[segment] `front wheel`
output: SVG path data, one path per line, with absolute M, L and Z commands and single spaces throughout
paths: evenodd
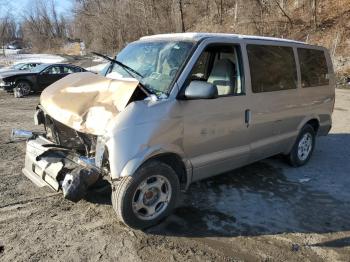
M 28 96 L 31 92 L 31 87 L 30 83 L 29 83 L 25 81 L 19 81 L 16 85 L 14 89 L 14 95 L 16 98 L 20 98 L 26 96 Z
M 143 229 L 157 224 L 171 213 L 175 207 L 180 190 L 179 180 L 175 172 L 171 167 L 164 163 L 159 161 L 151 161 L 147 162 L 137 170 L 133 176 L 127 176 L 122 178 L 118 181 L 114 182 L 112 192 L 112 201 L 113 207 L 120 221 L 133 228 Z
M 287 158 L 290 164 L 291 165 L 295 167 L 301 166 L 306 164 L 310 159 L 314 149 L 315 145 L 315 138 L 316 134 L 315 131 L 311 125 L 306 124 L 302 129 L 299 134 L 295 143 L 291 151 L 287 156 Z

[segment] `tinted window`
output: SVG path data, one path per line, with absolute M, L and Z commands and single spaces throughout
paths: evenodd
M 60 66 L 52 66 L 48 68 L 44 71 L 44 73 L 49 74 L 61 74 L 61 70 Z
M 83 68 L 77 67 L 75 67 L 74 70 L 74 72 L 83 72 Z
M 74 67 L 64 66 L 63 69 L 64 73 L 67 74 L 78 72 L 81 72 L 80 68 Z
M 296 67 L 293 50 L 291 47 L 290 47 L 259 45 L 247 45 L 247 49 L 249 60 L 252 87 L 253 93 L 277 91 L 291 89 L 295 89 L 297 86 L 297 78 Z
M 311 49 L 303 49 L 298 49 L 298 54 L 300 66 L 301 74 L 301 81 L 302 87 L 310 87 L 327 85 L 329 84 L 327 63 L 325 57 L 324 51 Z

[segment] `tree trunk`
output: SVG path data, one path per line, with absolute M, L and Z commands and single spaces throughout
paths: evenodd
M 223 0 L 220 0 L 220 23 L 222 26 L 223 22 Z
M 318 2 L 317 0 L 313 0 L 313 15 L 314 25 L 316 29 L 318 25 L 317 24 L 317 8 Z
M 293 22 L 291 18 L 285 11 L 278 1 L 279 0 L 275 0 L 275 2 L 283 14 L 288 20 L 291 25 L 292 28 L 293 26 Z M 313 0 L 315 1 L 317 0 Z
M 240 0 L 236 0 L 235 3 L 234 19 L 234 21 L 235 25 L 236 24 L 238 19 L 238 1 Z
M 179 0 L 180 18 L 181 16 L 181 28 L 182 32 L 185 32 L 184 16 L 183 13 L 183 0 Z

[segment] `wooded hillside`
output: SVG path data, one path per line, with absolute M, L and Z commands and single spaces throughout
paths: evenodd
M 17 30 L 30 45 L 38 51 L 50 49 L 55 51 L 66 39 L 79 39 L 85 42 L 87 49 L 106 53 L 111 55 L 118 51 L 127 43 L 135 40 L 144 35 L 173 32 L 220 32 L 250 34 L 288 38 L 326 46 L 331 50 L 337 72 L 341 74 L 350 74 L 350 0 L 98 0 L 74 0 L 74 9 L 71 16 L 58 15 L 55 9 L 55 1 L 37 0 L 30 10 L 24 14 L 22 21 Z M 0 38 L 5 39 L 11 38 L 5 33 L 13 33 L 13 21 L 11 17 L 7 17 L 7 31 L 0 25 Z
M 132 1 L 110 0 L 99 1 L 89 0 L 77 0 L 75 22 L 77 36 L 84 40 L 89 48 L 109 53 L 114 52 L 120 48 L 127 42 L 133 41 L 143 35 L 159 33 L 188 31 L 195 32 L 220 32 L 250 34 L 288 38 L 325 46 L 330 49 L 338 72 L 342 74 L 350 74 L 350 0 L 212 0 L 138 0 Z

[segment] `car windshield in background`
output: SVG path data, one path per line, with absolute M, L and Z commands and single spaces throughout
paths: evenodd
M 42 65 L 37 65 L 37 66 L 29 70 L 32 72 L 35 73 L 39 73 L 46 68 L 47 68 L 48 65 L 46 64 L 40 64 Z
M 145 87 L 153 92 L 157 95 L 166 94 L 170 91 L 169 88 L 171 83 L 184 63 L 190 52 L 193 46 L 193 42 L 178 41 L 180 42 L 170 41 L 159 41 L 155 42 L 140 42 L 132 43 L 125 47 L 117 56 L 117 60 L 141 74 L 144 77 L 141 77 L 132 72 L 129 73 L 118 64 L 114 64 L 107 74 L 113 74 L 117 77 L 126 78 L 131 78 L 130 74 L 140 81 Z
M 19 63 L 14 65 L 10 68 L 14 69 L 18 69 L 18 70 L 22 68 L 25 64 L 23 63 Z

